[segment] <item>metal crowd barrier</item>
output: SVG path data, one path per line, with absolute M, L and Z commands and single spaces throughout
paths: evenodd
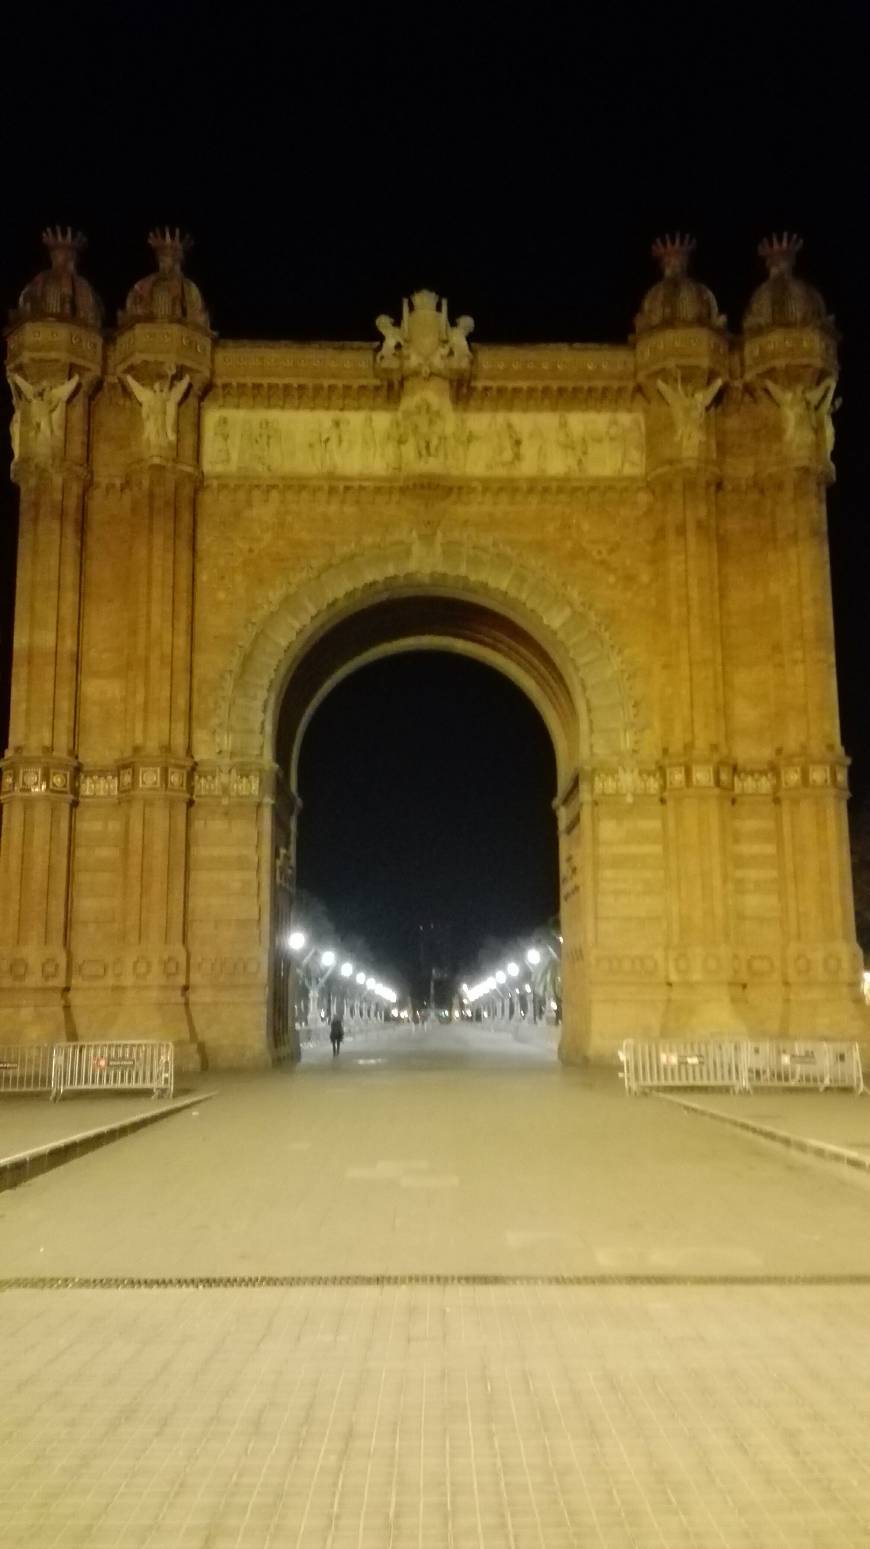
M 58 1100 L 68 1091 L 131 1091 L 150 1090 L 153 1096 L 172 1097 L 174 1089 L 174 1047 L 170 1042 L 107 1042 L 55 1045 L 53 1049 L 51 1094 L 52 1100 Z
M 864 1090 L 862 1066 L 857 1043 L 816 1041 L 789 1042 L 767 1040 L 748 1044 L 748 1064 L 750 1085 L 771 1088 L 810 1088 L 818 1090 L 833 1088 L 851 1090 L 858 1094 Z
M 633 1096 L 645 1090 L 700 1088 L 726 1088 L 732 1091 L 748 1093 L 756 1087 L 825 1090 L 832 1087 L 861 1093 L 865 1089 L 858 1043 L 830 1041 L 799 1042 L 738 1040 L 683 1043 L 625 1041 L 620 1052 L 626 1093 Z
M 19 1092 L 24 1093 L 50 1091 L 52 1079 L 52 1045 L 33 1045 L 29 1046 L 0 1046 L 0 1092 Z
M 644 1090 L 687 1088 L 725 1088 L 735 1092 L 749 1091 L 746 1059 L 747 1045 L 742 1041 L 672 1042 L 644 1042 L 625 1040 L 621 1053 L 626 1094 L 635 1095 Z

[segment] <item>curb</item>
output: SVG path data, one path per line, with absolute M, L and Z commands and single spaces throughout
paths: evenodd
M 827 1142 L 797 1135 L 741 1117 L 725 1114 L 669 1093 L 656 1092 L 651 1095 L 687 1110 L 746 1131 L 760 1138 L 770 1140 L 824 1160 L 837 1162 L 870 1173 L 870 1156 Z
M 131 1115 L 122 1120 L 53 1141 L 27 1151 L 20 1152 L 0 1159 L 0 1193 L 13 1188 L 31 1179 L 171 1115 L 217 1096 L 217 1092 L 211 1091 L 161 1104 L 153 1109 Z

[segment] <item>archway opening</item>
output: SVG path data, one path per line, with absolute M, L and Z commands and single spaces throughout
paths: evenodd
M 523 693 L 493 668 L 439 650 L 394 653 L 343 678 L 322 701 L 304 731 L 297 768 L 299 814 L 294 928 L 304 931 L 311 956 L 294 1005 L 302 1049 L 324 1046 L 333 1013 L 382 1049 L 405 1047 L 503 1054 L 510 1047 L 554 1055 L 557 1019 L 537 991 L 539 974 L 525 962 L 524 945 L 545 935 L 557 940 L 558 879 L 557 838 L 553 811 L 556 777 L 553 744 L 537 711 Z M 523 969 L 495 1005 L 461 991 L 513 956 Z M 367 1028 L 354 986 L 358 972 L 396 988 L 398 1002 L 376 1005 Z M 313 943 L 318 935 L 330 961 L 322 966 Z M 402 1046 L 403 1025 L 414 1037 Z
M 302 1050 L 316 1032 L 324 1043 L 330 1014 L 337 1007 L 359 1012 L 352 990 L 362 969 L 398 986 L 399 1002 L 381 1007 L 382 1021 L 470 1030 L 495 1014 L 489 1002 L 474 1005 L 460 990 L 536 934 L 558 940 L 558 839 L 554 803 L 577 738 L 573 697 L 560 670 L 522 626 L 478 602 L 432 591 L 424 595 L 390 595 L 335 622 L 290 666 L 277 715 L 276 754 L 291 791 L 288 826 L 277 849 L 286 856 L 287 895 L 275 918 L 275 1044 L 281 1048 L 281 1020 L 293 1020 Z M 555 1051 L 555 1003 L 536 998 L 526 963 L 501 1005 L 519 1041 L 536 1042 L 530 1025 L 539 1017 L 538 1046 Z M 287 941 L 305 935 L 305 952 L 287 953 Z

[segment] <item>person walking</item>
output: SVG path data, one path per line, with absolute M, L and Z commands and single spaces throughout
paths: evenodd
M 330 1026 L 330 1039 L 333 1051 L 333 1057 L 337 1057 L 343 1039 L 344 1033 L 342 1018 L 337 1014 L 332 1019 Z

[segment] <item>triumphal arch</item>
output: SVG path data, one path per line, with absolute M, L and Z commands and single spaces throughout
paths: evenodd
M 564 989 L 563 1058 L 610 1058 L 623 1036 L 757 1034 L 860 1036 L 863 1029 L 847 844 L 847 767 L 838 726 L 825 503 L 832 467 L 836 334 L 819 295 L 794 272 L 799 243 L 788 236 L 761 244 L 767 272 L 734 332 L 690 269 L 691 242 L 666 238 L 652 250 L 662 273 L 642 301 L 627 343 L 500 345 L 425 289 L 377 318 L 371 341 L 337 344 L 218 340 L 176 232 L 151 235 L 157 270 L 133 287 L 113 329 L 79 267 L 80 237 L 46 232 L 51 265 L 24 289 L 7 331 L 14 478 L 21 494 L 10 745 L 2 767 L 3 824 L 0 893 L 0 1042 L 117 1036 L 172 1037 L 182 1058 L 232 1066 L 292 1053 L 287 936 L 293 896 L 298 748 L 311 710 L 344 673 L 384 652 L 419 646 L 460 650 L 507 673 L 539 707 L 557 753 Z M 509 748 L 493 766 L 492 781 L 511 779 Z

